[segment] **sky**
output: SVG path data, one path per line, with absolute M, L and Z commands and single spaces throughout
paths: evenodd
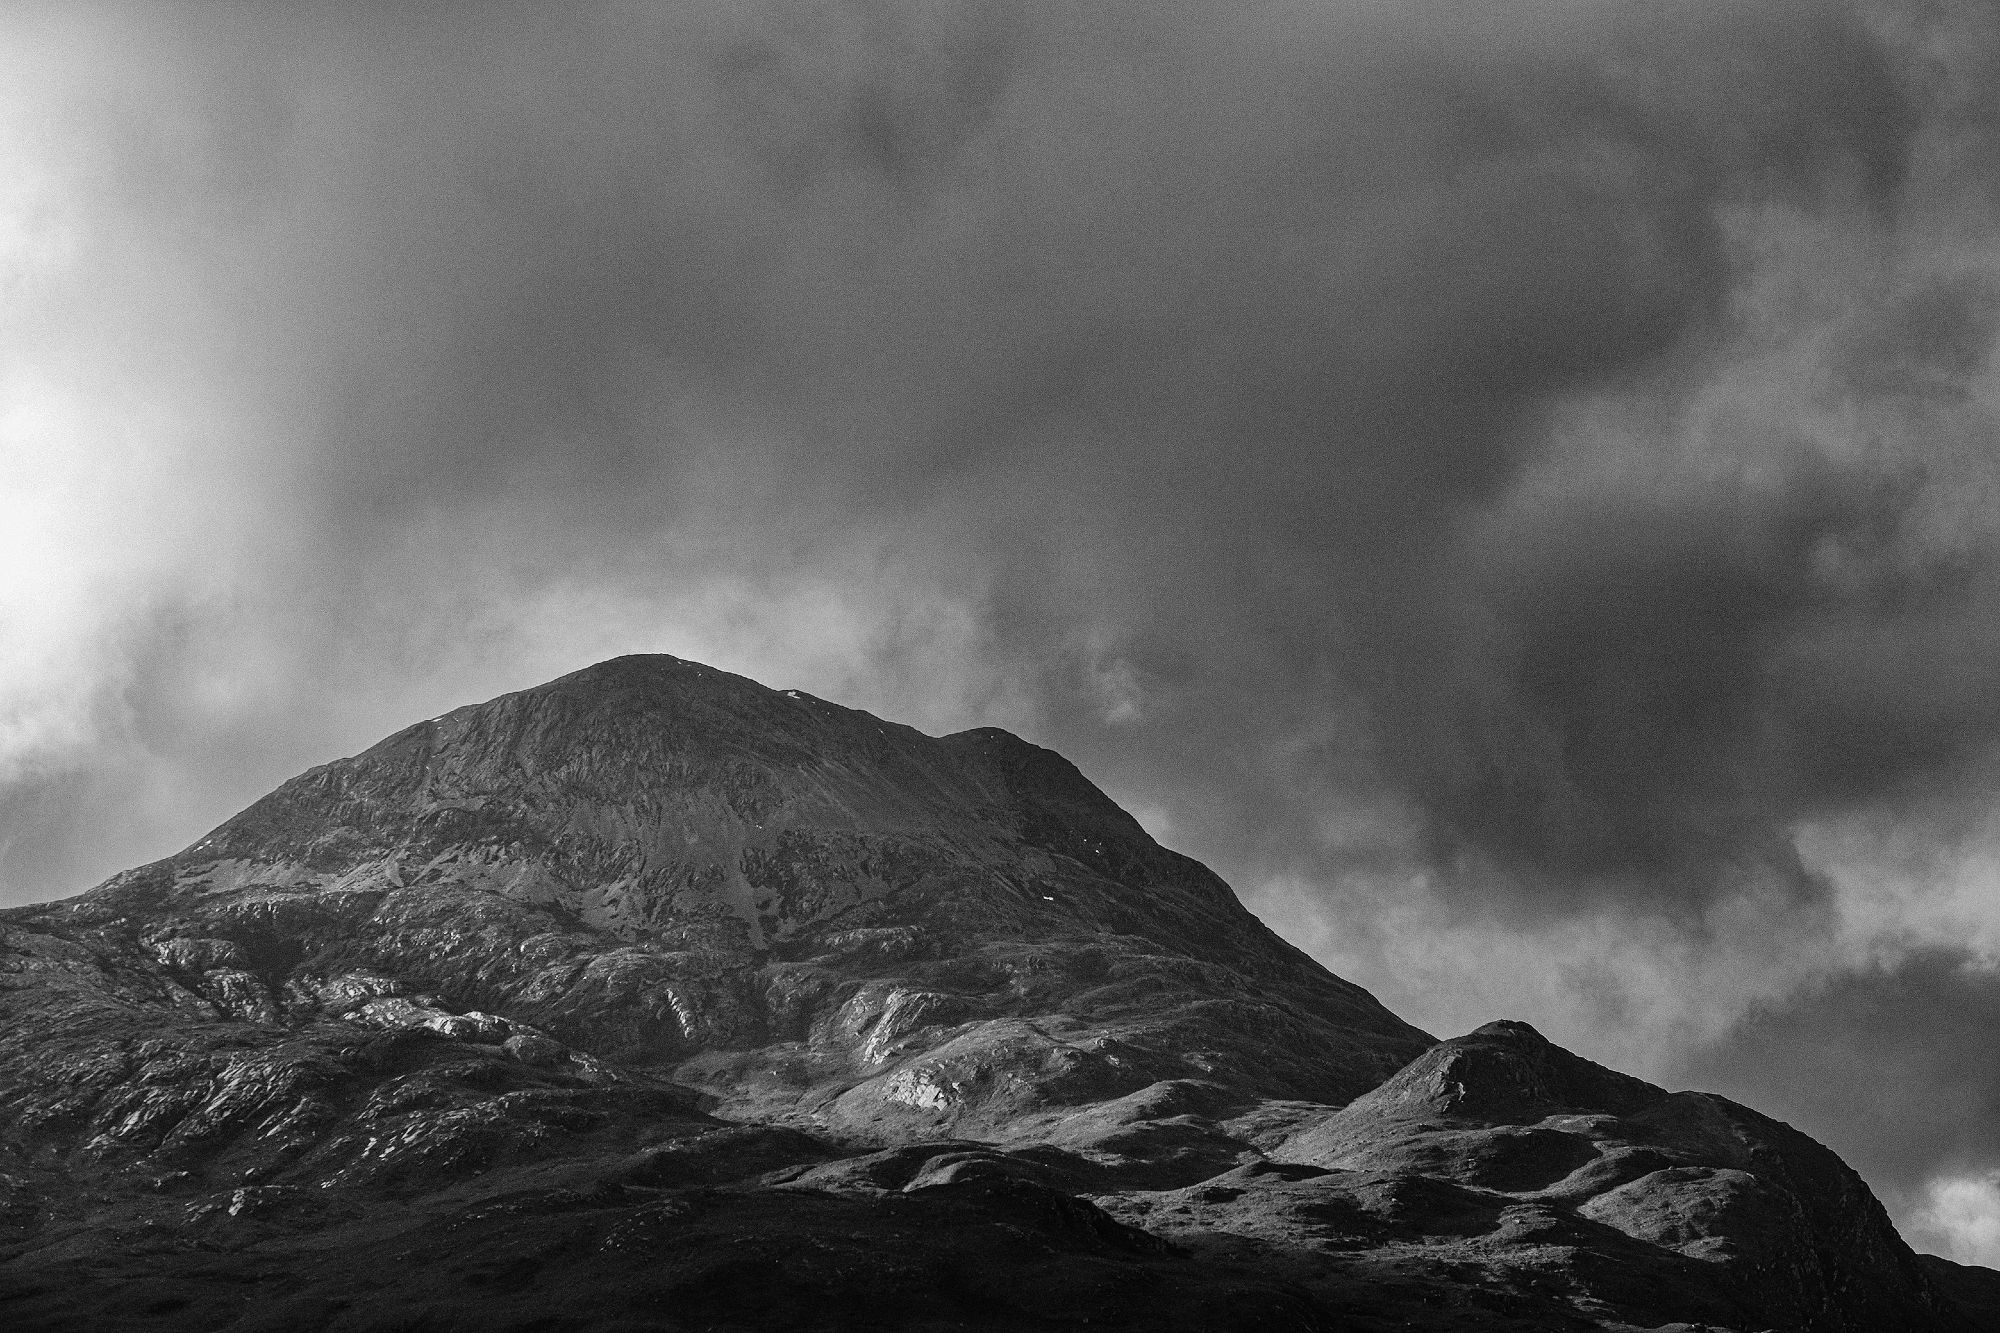
M 1731 1095 L 1820 1136 L 1863 1172 L 1919 1248 L 2000 1265 L 2000 376 L 2000 13 L 1985 3 L 1666 0 L 1110 0 L 256 4 L 12 2 L 0 14 L 0 904 L 50 900 L 177 849 L 287 777 L 424 717 L 630 651 L 668 651 L 941 732 L 997 724 L 1066 753 L 1164 841 L 1213 865 L 1280 932 L 1440 1036 L 1507 1015 L 1634 1074 Z

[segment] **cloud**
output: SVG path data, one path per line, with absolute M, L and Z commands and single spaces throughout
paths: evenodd
M 1923 1201 L 1905 1225 L 1913 1244 L 1925 1252 L 1941 1254 L 1960 1263 L 2000 1267 L 2000 1182 L 1991 1173 L 1972 1177 L 1943 1177 L 1927 1183 Z

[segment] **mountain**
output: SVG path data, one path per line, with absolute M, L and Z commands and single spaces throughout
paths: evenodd
M 1919 1265 L 1857 1176 L 1807 1137 L 1719 1098 L 1656 1089 L 1563 1053 L 1518 1023 L 1438 1044 L 1276 937 L 1201 865 L 1161 847 L 1062 757 L 991 728 L 934 738 L 851 709 L 667 657 L 629 657 L 428 721 L 287 783 L 186 850 L 70 900 L 0 914 L 0 1324 L 16 1329 L 903 1328 L 1631 1328 L 1981 1328 L 1982 1273 Z

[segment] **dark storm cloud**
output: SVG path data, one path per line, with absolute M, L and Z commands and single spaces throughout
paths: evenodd
M 1836 462 L 1800 443 L 1751 471 L 1736 460 L 1717 472 L 1648 469 L 1640 476 L 1570 482 L 1550 496 L 1515 501 L 1473 537 L 1460 580 L 1481 637 L 1442 645 L 1434 666 L 1459 675 L 1417 679 L 1421 742 L 1403 750 L 1443 832 L 1494 854 L 1555 870 L 1696 872 L 1736 854 L 1797 819 L 1896 795 L 1985 751 L 2000 723 L 2000 681 L 1985 665 L 2000 646 L 1987 533 L 1933 533 L 1926 477 L 1876 459 Z

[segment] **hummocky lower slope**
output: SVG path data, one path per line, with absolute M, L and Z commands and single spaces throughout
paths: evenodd
M 1163 849 L 1062 758 L 993 729 L 937 737 L 670 657 L 623 658 L 406 729 L 361 755 L 302 774 L 186 850 L 69 901 L 0 914 L 0 1320 L 16 1329 L 897 1328 L 1628 1328 L 1967 1329 L 1979 1277 L 1919 1266 L 1857 1177 L 1809 1138 L 1719 1099 L 1660 1091 L 1566 1055 L 1518 1024 L 1438 1045 L 1277 938 L 1201 865 Z

